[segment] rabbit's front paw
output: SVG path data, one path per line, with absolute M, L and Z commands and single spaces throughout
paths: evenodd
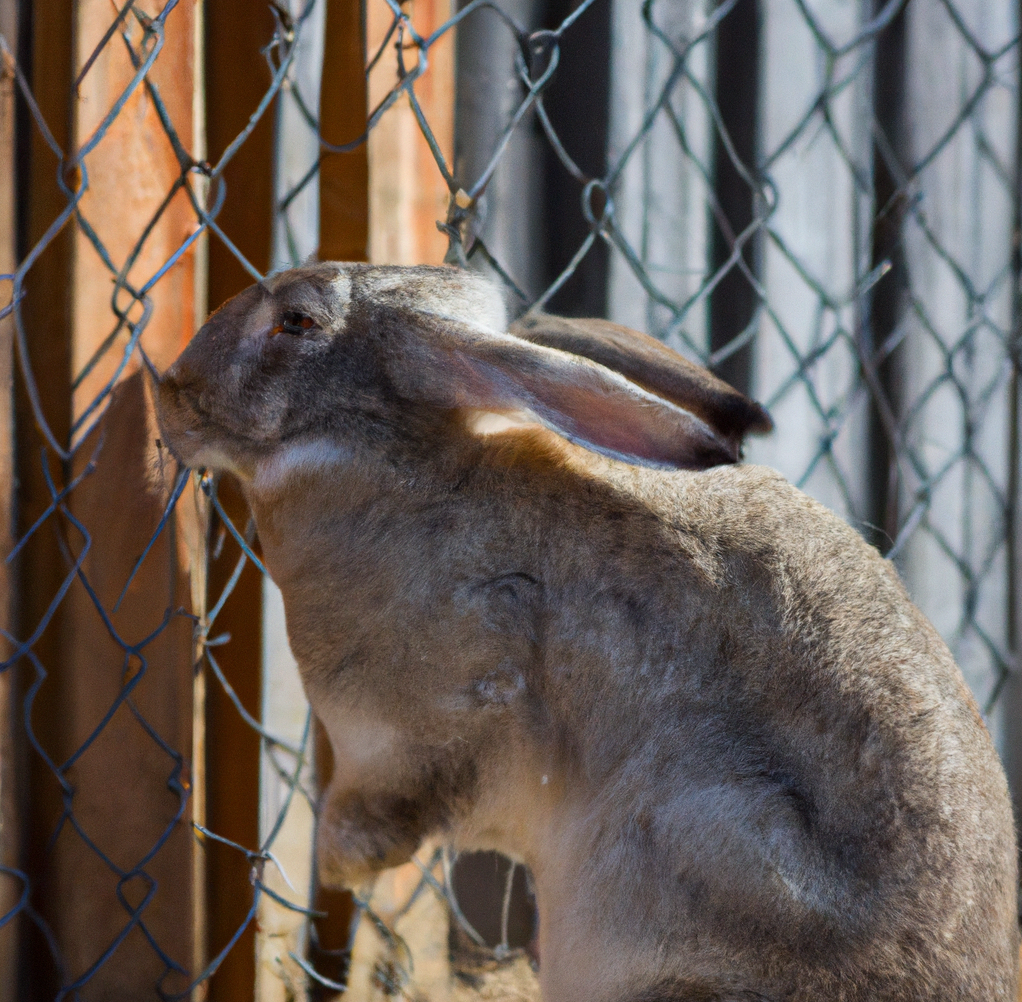
M 422 826 L 415 823 L 414 805 L 400 798 L 391 797 L 371 799 L 358 793 L 342 798 L 335 798 L 322 805 L 317 837 L 317 852 L 320 881 L 326 887 L 357 888 L 371 880 L 382 870 L 407 862 L 418 847 L 422 836 Z

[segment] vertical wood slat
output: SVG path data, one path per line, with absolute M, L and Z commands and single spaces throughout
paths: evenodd
M 768 225 L 828 296 L 844 305 L 837 310 L 822 306 L 821 297 L 769 235 L 763 242 L 762 280 L 767 298 L 753 354 L 753 396 L 768 402 L 776 424 L 784 433 L 750 440 L 746 451 L 751 461 L 772 466 L 858 527 L 869 515 L 868 396 L 852 392 L 860 383 L 854 336 L 859 321 L 853 294 L 870 269 L 869 221 L 873 218 L 871 195 L 857 187 L 871 177 L 872 137 L 870 133 L 872 79 L 868 63 L 828 103 L 830 121 L 843 147 L 843 153 L 820 116 L 803 128 L 797 140 L 765 169 L 780 195 Z M 792 0 L 764 4 L 760 144 L 763 159 L 772 156 L 827 84 L 844 79 L 864 57 L 859 48 L 829 68 L 802 12 Z M 872 11 L 868 3 L 822 0 L 813 7 L 813 17 L 836 45 L 852 37 Z M 792 387 L 785 389 L 800 363 L 840 332 L 844 332 Z M 841 415 L 840 432 L 824 416 L 833 410 Z M 827 450 L 823 447 L 831 433 L 838 432 Z
M 244 127 L 271 82 L 270 72 L 259 50 L 272 39 L 275 24 L 269 6 L 241 0 L 219 0 L 205 5 L 206 134 L 209 160 L 214 164 Z M 257 847 L 259 839 L 258 819 L 260 742 L 258 734 L 244 721 L 216 679 L 207 679 L 206 711 L 207 817 L 210 830 L 245 847 Z M 246 258 L 263 273 L 269 269 L 272 238 L 273 176 L 273 109 L 268 110 L 225 170 L 226 197 L 217 222 Z M 260 704 L 262 576 L 254 565 L 248 563 L 211 629 L 218 634 L 229 634 L 232 640 L 215 650 L 217 661 L 245 708 L 257 718 Z M 208 955 L 218 955 L 244 921 L 252 901 L 251 865 L 242 853 L 212 841 L 205 846 L 208 905 Z M 255 924 L 250 922 L 209 982 L 209 997 L 220 1002 L 251 1002 L 255 990 Z M 213 309 L 252 283 L 252 279 L 217 236 L 211 236 L 208 254 L 208 304 Z M 217 602 L 234 569 L 239 550 L 228 537 L 209 569 L 210 602 Z M 218 496 L 227 513 L 241 530 L 247 524 L 248 510 L 236 483 L 227 475 L 219 480 Z M 218 536 L 223 527 L 215 525 L 212 532 Z
M 341 146 L 354 141 L 365 131 L 367 118 L 366 41 L 361 0 L 327 0 L 324 33 L 323 71 L 320 88 L 320 126 L 323 140 Z M 319 174 L 319 256 L 320 260 L 365 261 L 368 253 L 368 164 L 367 145 L 363 144 L 348 153 L 323 153 Z
M 484 7 L 459 22 L 456 38 L 458 75 L 456 98 L 456 176 L 466 190 L 474 186 L 494 155 L 504 126 L 512 118 L 522 98 L 521 88 L 507 85 L 516 79 L 517 40 L 504 22 Z M 526 294 L 536 298 L 543 290 L 546 253 L 543 230 L 543 139 L 537 132 L 534 114 L 528 115 L 513 133 L 478 205 L 472 226 L 489 250 Z M 539 0 L 505 0 L 500 8 L 528 30 L 539 27 Z
M 180 875 L 192 873 L 191 805 L 176 822 L 179 800 L 172 787 L 178 764 L 136 721 L 127 705 L 121 706 L 65 776 L 74 788 L 74 816 L 116 866 L 129 871 L 163 838 L 167 840 L 139 873 L 122 882 L 121 891 L 133 905 L 154 894 L 144 913 L 147 929 L 170 958 L 187 971 L 193 965 L 193 883 Z M 116 612 L 112 609 L 135 561 L 162 513 L 162 499 L 143 489 L 154 423 L 147 416 L 140 374 L 126 379 L 109 406 L 100 430 L 80 440 L 71 469 L 79 472 L 97 449 L 94 472 L 73 492 L 69 505 L 92 537 L 83 570 L 121 637 L 130 643 L 152 633 L 168 610 L 188 605 L 187 515 L 180 509 L 177 546 L 172 532 L 160 537 Z M 184 756 L 184 782 L 189 782 L 192 717 L 192 627 L 178 616 L 138 656 L 125 656 L 94 608 L 90 597 L 77 582 L 65 598 L 60 660 L 51 666 L 63 692 L 61 721 L 67 753 L 81 746 L 126 683 L 135 682 L 131 704 L 167 745 Z M 79 205 L 118 267 L 136 250 L 136 243 L 179 176 L 180 168 L 160 123 L 151 96 L 139 86 L 85 161 L 90 184 Z M 79 976 L 97 961 L 130 918 L 114 894 L 115 877 L 95 853 L 66 825 L 55 843 L 52 865 L 58 903 L 54 920 L 71 977 Z M 109 271 L 80 229 L 75 236 L 70 286 L 72 372 L 83 371 L 113 327 Z M 186 2 L 167 20 L 163 50 L 149 74 L 183 143 L 191 145 L 201 124 L 194 122 L 195 2 Z M 80 84 L 71 115 L 78 144 L 86 141 L 135 72 L 126 47 L 143 45 L 143 26 L 131 17 L 108 42 Z M 174 358 L 195 327 L 195 251 L 186 253 L 150 293 L 154 309 L 141 341 L 159 368 Z M 152 997 L 165 965 L 136 926 L 90 978 L 88 993 L 129 993 L 138 998 Z M 155 225 L 126 277 L 137 289 L 184 242 L 196 224 L 185 193 L 179 190 Z M 74 63 L 83 67 L 108 28 L 112 15 L 109 6 L 97 0 L 76 5 Z M 73 417 L 82 417 L 114 370 L 120 352 L 108 351 L 73 394 Z M 122 292 L 117 300 L 136 321 L 142 310 Z M 164 989 L 181 989 L 189 979 L 184 973 L 164 979 Z M 85 542 L 68 528 L 69 547 L 79 551 Z
M 1006 491 L 1010 411 L 1009 384 L 1003 371 L 1003 341 L 985 324 L 988 317 L 1001 332 L 1011 330 L 1011 291 L 1004 269 L 1012 254 L 1013 191 L 1009 180 L 1015 172 L 1017 93 L 1005 86 L 992 86 L 938 154 L 919 174 L 913 190 L 925 191 L 925 201 L 906 212 L 903 236 L 909 292 L 922 309 L 906 308 L 902 394 L 903 413 L 920 404 L 907 429 L 907 442 L 932 473 L 941 469 L 969 444 L 989 473 L 993 490 L 973 461 L 958 459 L 928 492 L 930 505 L 923 523 L 906 545 L 900 565 L 910 594 L 951 646 L 968 683 L 982 705 L 997 679 L 982 641 L 973 630 L 954 643 L 964 613 L 974 601 L 976 617 L 992 641 L 1004 650 L 1008 618 L 1006 553 L 1003 545 L 973 595 L 956 562 L 945 553 L 938 534 L 970 569 L 980 567 L 1003 531 L 1003 510 L 996 492 Z M 913 4 L 906 7 L 906 158 L 916 164 L 931 152 L 981 79 L 982 66 L 942 5 Z M 955 10 L 987 51 L 995 51 L 1018 35 L 1018 6 L 977 0 L 956 0 Z M 984 300 L 981 304 L 969 300 L 963 281 L 941 259 L 946 252 Z M 972 409 L 967 412 L 955 382 L 945 381 L 922 403 L 921 398 L 950 366 Z M 998 713 L 988 721 L 1000 746 L 1004 723 L 1017 728 L 1017 720 L 1003 721 Z M 994 70 L 1016 73 L 1017 53 L 1011 51 Z M 904 519 L 919 483 L 909 482 L 900 517 Z M 981 407 L 986 388 L 997 385 Z M 968 338 L 952 355 L 947 350 Z
M 448 240 L 436 230 L 435 222 L 446 217 L 448 192 L 406 98 L 400 99 L 382 118 L 369 136 L 369 258 L 372 263 L 406 264 L 441 263 Z M 414 971 L 411 993 L 424 989 L 430 1002 L 447 998 L 450 991 L 447 909 L 433 891 L 426 887 L 402 922 L 402 934 L 412 953 L 411 959 L 394 952 L 392 944 L 385 942 L 367 919 L 360 921 L 353 947 L 346 999 L 350 1002 L 382 1002 L 390 996 L 378 973 L 401 969 Z M 450 33 L 430 50 L 430 69 L 416 84 L 416 96 L 449 165 L 452 161 L 454 109 L 453 40 Z M 413 862 L 379 875 L 370 903 L 382 911 L 385 919 L 393 919 L 421 879 L 421 872 Z M 420 35 L 426 36 L 451 15 L 450 0 L 414 0 L 404 7 Z M 392 50 L 383 54 L 369 78 L 369 105 L 374 109 L 398 79 Z M 367 0 L 367 51 L 374 55 L 391 24 L 390 8 L 380 0 Z
M 449 193 L 406 95 L 402 95 L 371 131 L 368 141 L 369 189 L 369 260 L 375 263 L 406 264 L 440 264 L 447 250 L 447 237 L 436 229 L 436 222 L 446 219 Z M 415 84 L 415 95 L 450 169 L 453 161 L 454 104 L 454 32 L 448 32 L 428 50 L 429 69 Z M 410 0 L 402 7 L 421 36 L 425 37 L 452 15 L 452 0 Z M 394 46 L 396 35 L 368 77 L 369 107 L 376 108 L 398 81 Z M 371 57 L 377 52 L 393 21 L 392 8 L 382 0 L 367 0 L 366 14 L 367 50 Z M 414 59 L 416 50 L 412 47 L 404 51 L 405 60 Z
M 160 503 L 137 489 L 145 477 L 145 418 L 138 379 L 128 381 L 111 406 L 106 423 L 109 434 L 95 472 L 72 497 L 72 507 L 91 526 L 95 551 L 84 566 L 105 605 L 112 604 L 136 554 L 159 516 Z M 97 630 L 93 611 L 80 595 L 71 594 L 36 651 L 50 672 L 46 695 L 36 703 L 33 723 L 45 745 L 59 762 L 73 749 L 94 710 L 119 687 L 125 667 L 130 678 L 140 665 L 124 664 L 120 652 L 112 651 L 102 630 Z M 81 292 L 82 275 L 70 253 L 74 233 L 69 226 L 28 276 L 27 288 L 38 297 L 24 311 L 35 370 L 40 375 L 45 408 L 58 438 L 66 438 L 66 408 L 71 399 L 64 365 L 66 346 L 77 347 L 79 360 L 88 348 L 83 340 L 98 334 L 78 327 L 78 342 L 66 337 L 69 309 L 88 306 L 88 296 Z M 74 851 L 61 836 L 52 860 L 36 859 L 33 878 L 49 891 L 36 902 L 47 912 L 71 966 L 72 977 L 106 948 L 110 927 L 127 922 L 126 911 L 105 895 L 113 878 L 107 870 L 102 893 L 96 871 L 67 865 Z M 125 766 L 141 782 L 114 789 L 121 775 L 97 776 L 97 763 L 113 761 L 101 742 L 111 740 L 106 731 L 78 768 L 68 771 L 68 779 L 77 784 L 74 805 L 99 843 L 122 865 L 130 865 L 150 848 L 149 834 L 141 832 L 132 808 L 145 810 L 152 802 L 135 760 Z M 64 35 L 65 48 L 57 40 L 71 27 L 71 14 L 52 5 L 35 14 L 35 88 L 44 114 L 66 151 L 70 145 L 70 126 L 80 133 L 88 127 L 87 113 L 66 106 L 73 57 L 69 35 Z M 21 636 L 33 629 L 56 584 L 66 572 L 66 564 L 54 550 L 56 517 L 52 519 L 26 554 L 32 568 L 25 581 Z M 153 699 L 180 718 L 177 687 L 181 674 L 170 667 L 176 653 L 188 650 L 179 643 L 182 631 L 175 626 L 149 648 L 151 671 L 135 692 L 142 710 L 152 717 Z M 153 551 L 115 623 L 129 637 L 144 625 L 141 636 L 152 628 L 152 611 L 138 606 L 161 603 L 160 587 L 166 588 L 167 576 L 157 565 L 176 562 L 165 538 Z M 63 201 L 47 169 L 48 153 L 33 136 L 34 185 L 30 195 L 29 241 L 35 240 L 60 211 Z M 92 981 L 91 990 L 114 983 L 134 985 L 142 991 L 153 958 L 148 946 L 137 937 L 116 954 Z M 46 499 L 39 483 L 39 457 L 31 437 L 31 419 L 22 405 L 20 428 L 25 437 L 19 463 L 26 522 Z M 53 819 L 46 792 L 53 779 L 43 764 L 33 762 L 33 843 L 43 845 Z M 148 870 L 161 883 L 161 906 L 169 904 L 175 882 L 161 870 L 171 855 L 188 851 L 187 834 L 180 825 L 161 855 Z M 53 984 L 46 972 L 45 954 L 38 943 L 27 959 L 24 989 L 46 995 Z M 88 825 L 88 815 L 98 807 L 103 816 L 119 794 L 128 798 L 118 817 L 120 830 L 109 840 L 110 824 Z M 179 340 L 177 328 L 156 322 L 146 341 L 159 358 L 160 335 L 173 337 L 171 351 Z M 187 965 L 188 955 L 180 956 L 179 938 L 154 916 L 153 932 L 164 937 L 168 949 Z M 90 162 L 101 175 L 110 164 L 103 161 L 110 148 Z M 119 508 L 110 502 L 130 483 L 127 500 Z M 115 76 L 97 67 L 97 77 L 115 88 Z M 154 243 L 161 243 L 166 237 L 166 221 L 154 234 Z M 150 956 L 135 970 L 131 960 L 147 952 Z M 43 292 L 52 281 L 66 296 Z M 187 38 L 187 13 L 177 21 Z M 84 23 L 94 11 L 82 7 L 79 15 Z M 123 734 L 124 716 L 110 730 Z M 90 26 L 80 23 L 83 46 Z M 111 507 L 123 524 L 110 524 Z M 146 208 L 140 198 L 133 207 L 137 214 Z M 152 681 L 158 665 L 169 670 Z M 52 359 L 43 357 L 43 346 L 55 353 Z M 169 760 L 163 764 L 168 775 L 175 764 Z M 155 115 L 142 125 L 152 131 Z M 125 887 L 129 899 L 139 888 Z M 101 181 L 90 195 L 102 194 Z M 166 776 L 159 785 L 166 796 Z M 129 214 L 128 225 L 139 222 Z M 187 82 L 187 71 L 177 76 Z M 50 731 L 47 718 L 57 726 Z M 176 738 L 172 725 L 168 738 Z
M 67 226 L 40 253 L 24 283 L 20 306 L 28 344 L 27 365 L 46 376 L 38 385 L 41 408 L 56 439 L 66 441 L 70 427 L 71 376 L 69 359 L 70 287 L 73 233 Z M 27 73 L 34 99 L 56 142 L 66 152 L 72 141 L 68 96 L 72 79 L 72 46 L 73 4 L 67 0 L 58 0 L 35 7 L 25 47 L 32 53 Z M 51 524 L 34 534 L 22 549 L 17 563 L 17 638 L 29 636 L 37 629 L 65 574 L 56 531 Z M 45 444 L 20 374 L 15 381 L 15 460 L 18 488 L 16 536 L 20 539 L 47 509 L 50 498 L 39 455 Z M 33 247 L 65 207 L 65 197 L 56 184 L 57 161 L 33 120 L 25 143 L 33 182 L 25 193 L 26 246 Z M 45 941 L 28 921 L 21 923 L 20 993 L 31 1002 L 53 999 L 59 987 L 57 973 Z M 61 812 L 59 788 L 43 758 L 33 753 L 26 758 L 25 832 L 52 832 Z M 61 902 L 48 868 L 45 836 L 23 839 L 23 863 L 33 887 L 32 903 L 45 914 L 53 914 Z M 33 702 L 31 724 L 37 741 L 60 755 L 61 685 L 52 675 L 40 687 Z M 55 670 L 61 655 L 60 637 L 63 609 L 59 607 L 32 650 L 43 670 Z M 18 665 L 19 699 L 25 698 L 37 677 L 37 666 L 24 657 Z
M 1004 761 L 1015 808 L 1016 828 L 1020 828 L 1022 797 L 1022 699 L 1022 283 L 1022 148 L 1022 59 L 1018 69 L 1019 92 L 1016 99 L 1016 119 L 1012 271 L 1014 279 L 1012 329 L 1015 340 L 1011 374 L 1009 378 L 1009 410 L 1007 480 L 1008 506 L 1007 539 L 1008 578 L 1007 585 L 1007 633 L 1008 650 L 1014 669 L 1001 696 L 1001 711 L 1005 719 Z M 1020 5 L 1020 23 L 1022 23 L 1022 5 Z
M 274 855 L 262 868 L 262 882 L 281 898 L 303 909 L 309 907 L 313 880 L 314 815 L 311 804 L 302 790 L 313 790 L 313 746 L 311 726 L 306 733 L 309 710 L 296 663 L 288 645 L 282 597 L 278 588 L 268 579 L 264 582 L 263 605 L 263 686 L 261 723 L 269 733 L 299 748 L 305 743 L 307 759 L 296 772 L 296 758 L 279 748 L 264 748 L 261 761 L 260 794 L 260 843 Z M 299 1002 L 307 997 L 306 974 L 290 954 L 303 958 L 307 950 L 306 916 L 263 894 L 257 915 L 255 999 L 259 1002 Z M 292 792 L 292 780 L 297 776 L 298 787 Z
M 690 154 L 685 154 L 666 109 L 660 112 L 646 138 L 631 155 L 614 188 L 615 221 L 654 285 L 678 307 L 698 291 L 709 270 L 708 179 L 712 174 L 712 147 L 709 111 L 689 81 L 680 79 L 673 89 L 669 108 L 683 125 Z M 673 54 L 650 32 L 638 6 L 629 0 L 615 0 L 612 14 L 610 126 L 608 165 L 612 171 L 636 135 L 674 67 Z M 612 253 L 608 286 L 608 318 L 660 338 L 673 326 L 671 313 L 648 295 L 622 253 Z M 702 28 L 706 4 L 699 0 L 686 0 L 656 12 L 658 22 L 680 50 Z M 691 307 L 679 327 L 699 352 L 707 352 L 707 303 L 705 299 Z M 694 78 L 709 92 L 713 75 L 713 47 L 709 38 L 689 51 L 686 62 Z M 692 351 L 675 331 L 668 343 L 692 356 Z
M 326 0 L 322 68 L 318 87 L 320 135 L 327 142 L 340 146 L 354 141 L 364 133 L 367 121 L 366 42 L 364 26 L 364 6 L 361 0 Z M 368 156 L 365 142 L 349 152 L 339 153 L 321 152 L 319 175 L 318 235 L 320 260 L 365 261 L 368 253 Z M 346 977 L 343 952 L 348 944 L 354 904 L 349 892 L 319 886 L 317 881 L 313 906 L 319 914 L 313 921 L 315 935 L 309 944 L 308 959 L 316 970 L 335 983 Z M 326 733 L 316 720 L 313 724 L 315 779 L 316 791 L 326 789 L 332 771 L 332 758 Z
M 0 0 L 0 33 L 7 47 L 0 55 L 0 274 L 12 274 L 16 260 L 15 173 L 15 86 L 13 57 L 18 45 L 18 12 L 15 0 Z M 13 604 L 12 573 L 6 559 L 13 546 L 14 490 L 13 355 L 14 318 L 0 319 L 0 628 L 7 634 L 12 633 Z M 15 869 L 19 863 L 20 825 L 16 762 L 16 711 L 19 703 L 13 667 L 0 674 L 0 867 Z M 15 1002 L 17 995 L 17 965 L 20 919 L 13 919 L 0 929 L 0 1002 Z M 12 876 L 0 873 L 0 917 L 16 908 L 20 897 L 20 882 Z M 0 279 L 0 310 L 11 300 L 12 282 Z M 11 647 L 0 633 L 0 663 L 10 657 Z
M 193 476 L 184 504 L 174 517 L 185 544 L 192 614 L 198 617 L 193 633 L 192 661 L 194 666 L 200 663 L 209 626 L 207 615 L 209 555 L 210 503 L 198 490 Z M 199 828 L 206 828 L 208 795 L 206 750 L 207 718 L 206 673 L 192 670 L 192 720 L 191 769 L 192 823 Z M 192 856 L 192 947 L 191 970 L 193 979 L 206 968 L 209 957 L 209 918 L 206 867 L 205 839 L 196 833 Z M 206 159 L 205 68 L 205 4 L 197 4 L 194 10 L 192 65 L 193 89 L 191 149 L 193 158 L 200 163 Z M 193 271 L 193 323 L 197 327 L 207 313 L 208 271 L 208 234 L 203 234 L 195 248 Z M 208 199 L 208 183 L 197 178 L 193 186 L 199 204 L 204 205 Z M 192 1002 L 203 1002 L 208 996 L 208 980 L 193 987 Z

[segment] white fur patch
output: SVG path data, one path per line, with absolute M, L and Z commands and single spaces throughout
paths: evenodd
M 466 423 L 470 432 L 483 437 L 531 425 L 542 424 L 532 412 L 525 410 L 518 410 L 506 412 L 496 412 L 481 410 L 471 410 L 466 413 Z
M 460 323 L 489 333 L 505 331 L 507 326 L 506 310 L 501 290 L 496 284 L 478 273 L 446 267 L 426 268 L 379 267 L 362 270 L 355 276 L 362 289 L 372 299 L 382 302 L 398 304 L 421 313 L 454 320 Z
M 337 317 L 342 321 L 350 304 L 352 281 L 350 274 L 345 270 L 341 269 L 331 283 L 336 297 Z
M 350 464 L 353 454 L 351 449 L 333 440 L 320 438 L 289 443 L 280 447 L 269 457 L 258 462 L 252 486 L 258 490 L 275 488 L 296 474 L 321 472 L 331 466 Z

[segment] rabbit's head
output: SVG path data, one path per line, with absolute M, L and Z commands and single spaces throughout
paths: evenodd
M 770 428 L 765 412 L 720 381 L 654 341 L 608 323 L 538 317 L 507 330 L 502 295 L 489 281 L 472 273 L 447 267 L 411 268 L 323 263 L 275 275 L 245 290 L 214 313 L 159 384 L 160 427 L 168 444 L 187 465 L 230 470 L 243 477 L 281 445 L 324 436 L 355 449 L 398 440 L 428 442 L 454 413 L 522 413 L 568 439 L 597 452 L 645 465 L 696 469 L 737 460 L 743 432 Z

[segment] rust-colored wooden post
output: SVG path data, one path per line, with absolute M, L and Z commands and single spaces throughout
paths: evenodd
M 52 870 L 61 895 L 56 920 L 71 977 L 87 972 L 125 927 L 128 916 L 115 891 L 136 907 L 151 893 L 143 917 L 148 933 L 181 971 L 169 971 L 136 924 L 90 979 L 84 997 L 105 993 L 154 998 L 161 978 L 164 991 L 182 991 L 203 954 L 194 936 L 202 889 L 194 887 L 192 811 L 202 809 L 201 769 L 193 761 L 193 625 L 178 615 L 137 655 L 124 656 L 85 589 L 76 582 L 66 596 L 61 661 L 65 734 L 71 751 L 81 747 L 125 686 L 136 682 L 129 705 L 123 703 L 73 767 L 74 815 L 104 853 L 128 874 L 118 887 L 97 853 L 65 826 L 56 842 Z M 75 444 L 74 472 L 93 460 L 96 468 L 71 495 L 71 509 L 92 537 L 82 570 L 121 638 L 134 643 L 156 630 L 167 611 L 184 607 L 201 616 L 203 596 L 190 586 L 189 576 L 203 573 L 202 526 L 193 498 L 183 497 L 174 532 L 163 535 L 118 603 L 122 589 L 162 513 L 164 500 L 146 488 L 147 458 L 156 434 L 137 374 L 121 384 L 100 429 Z M 185 0 L 165 19 L 161 51 L 146 76 L 153 90 L 138 85 L 84 163 L 89 183 L 79 207 L 130 286 L 140 288 L 192 234 L 197 222 L 186 191 L 180 187 L 163 208 L 183 170 L 160 121 L 156 92 L 182 146 L 201 151 L 202 122 L 196 101 L 199 1 Z M 73 61 L 77 75 L 96 54 L 71 100 L 76 148 L 85 147 L 155 41 L 143 19 L 128 15 L 114 35 L 102 43 L 115 12 L 102 0 L 82 0 L 76 5 Z M 116 324 L 110 299 L 137 323 L 143 307 L 111 284 L 112 275 L 81 227 L 76 231 L 71 274 L 71 370 L 83 374 Z M 194 332 L 201 307 L 195 243 L 149 292 L 153 311 L 140 340 L 159 369 L 166 368 Z M 88 410 L 119 364 L 121 351 L 108 349 L 86 375 L 76 378 L 71 418 L 88 426 Z M 193 791 L 182 817 L 174 779 Z M 136 712 L 172 752 L 167 751 L 139 723 Z M 78 551 L 85 542 L 68 530 L 69 544 Z M 161 846 L 140 869 L 133 869 L 163 840 Z M 160 211 L 143 244 L 138 243 Z
M 21 360 L 47 376 L 38 384 L 39 404 L 55 438 L 66 441 L 70 426 L 71 372 L 69 358 L 70 298 L 68 294 L 74 232 L 67 226 L 40 251 L 23 286 L 20 307 L 27 340 L 28 358 Z M 68 99 L 73 78 L 72 44 L 73 4 L 66 0 L 35 6 L 28 41 L 33 54 L 29 81 L 39 109 L 59 147 L 68 151 L 72 138 Z M 35 753 L 28 754 L 24 776 L 28 792 L 24 805 L 23 866 L 33 884 L 33 904 L 45 914 L 59 898 L 59 890 L 48 876 L 47 838 L 60 816 L 59 787 L 45 762 Z M 40 624 L 65 574 L 57 535 L 51 522 L 36 531 L 22 548 L 17 563 L 16 638 L 30 636 Z M 51 499 L 39 455 L 47 443 L 38 425 L 21 375 L 15 381 L 15 459 L 18 489 L 16 534 L 20 538 L 46 511 Z M 33 121 L 25 138 L 32 180 L 24 199 L 26 245 L 34 248 L 67 203 L 56 182 L 58 161 Z M 32 1002 L 53 999 L 59 986 L 46 943 L 26 921 L 21 923 L 19 996 Z M 60 687 L 52 675 L 36 693 L 31 722 L 36 737 L 45 748 L 60 749 Z M 59 662 L 62 608 L 58 608 L 32 649 L 40 665 L 52 669 Z M 18 699 L 24 699 L 36 677 L 36 666 L 23 658 L 18 665 Z
M 362 0 L 327 0 L 323 66 L 320 96 L 320 130 L 322 139 L 334 145 L 342 146 L 356 141 L 365 130 L 367 117 L 367 95 L 365 73 L 366 52 Z M 368 250 L 368 161 L 366 144 L 361 144 L 349 152 L 323 154 L 320 169 L 319 259 L 323 260 L 366 261 Z
M 83 980 L 80 997 L 157 998 L 157 988 L 182 990 L 193 962 L 190 804 L 173 788 L 190 784 L 192 625 L 186 617 L 174 616 L 157 638 L 130 654 L 114 639 L 96 603 L 126 644 L 137 644 L 160 626 L 168 609 L 189 608 L 186 543 L 180 531 L 163 533 L 118 604 L 133 565 L 160 521 L 165 501 L 147 486 L 147 466 L 153 435 L 139 374 L 126 376 L 114 397 L 89 408 L 122 357 L 128 329 L 121 327 L 105 353 L 99 348 L 118 324 L 110 305 L 114 277 L 72 219 L 27 275 L 23 313 L 31 363 L 50 432 L 74 456 L 64 463 L 49 450 L 46 460 L 57 487 L 95 464 L 65 503 L 89 538 L 59 513 L 50 514 L 21 556 L 19 637 L 34 632 L 77 554 L 96 601 L 76 579 L 33 650 L 48 676 L 33 705 L 32 727 L 67 787 L 38 755 L 30 755 L 31 809 L 26 818 L 26 859 L 37 892 L 35 902 L 53 928 L 69 981 Z M 156 222 L 130 268 L 126 263 L 182 170 L 160 124 L 153 96 L 138 85 L 99 144 L 85 158 L 89 184 L 79 207 L 112 259 L 136 289 L 149 279 L 191 233 L 195 221 L 185 193 L 180 190 Z M 66 156 L 83 147 L 136 72 L 128 46 L 144 58 L 160 31 L 130 14 L 88 63 L 117 14 L 98 0 L 38 5 L 33 16 L 33 86 L 40 108 Z M 149 73 L 183 145 L 190 148 L 202 123 L 196 119 L 193 85 L 197 0 L 184 0 L 167 19 L 162 51 Z M 159 366 L 168 362 L 195 328 L 194 255 L 185 254 L 150 292 L 154 310 L 141 340 Z M 18 395 L 19 531 L 23 533 L 51 501 L 39 454 L 43 444 L 22 382 Z M 32 187 L 26 199 L 30 247 L 64 211 L 67 196 L 57 186 L 57 162 L 37 132 L 32 130 Z M 24 960 L 20 997 L 53 998 L 55 976 L 46 948 L 33 931 Z M 128 909 L 142 907 L 147 930 L 180 970 L 169 972 Z M 116 301 L 136 323 L 143 311 L 121 288 Z M 72 189 L 86 177 L 81 169 L 64 175 Z M 73 813 L 50 844 L 63 808 Z M 23 659 L 22 671 L 30 682 L 36 670 Z M 118 702 L 130 686 L 132 703 Z M 88 65 L 76 89 L 70 82 Z M 83 374 L 72 392 L 72 374 Z
M 252 4 L 246 0 L 219 0 L 205 5 L 205 93 L 208 158 L 215 165 L 245 126 L 271 83 L 270 72 L 260 50 L 273 39 L 274 22 L 269 4 Z M 210 678 L 206 696 L 207 819 L 210 830 L 244 847 L 258 847 L 260 735 L 242 718 L 219 683 Z M 269 270 L 272 233 L 273 181 L 273 109 L 264 114 L 223 173 L 226 195 L 217 223 L 246 258 L 260 273 Z M 262 583 L 258 569 L 248 562 L 211 628 L 216 635 L 230 634 L 230 642 L 216 648 L 216 659 L 242 704 L 255 716 L 260 706 Z M 206 847 L 209 955 L 218 955 L 245 921 L 252 902 L 251 865 L 241 852 L 212 841 Z M 209 982 L 209 996 L 219 1002 L 252 1002 L 255 982 L 255 927 L 250 922 Z M 214 235 L 209 242 L 208 305 L 214 309 L 253 281 L 228 247 Z M 211 555 L 208 586 L 211 604 L 218 601 L 235 568 L 239 550 L 229 539 Z M 226 475 L 219 482 L 219 500 L 240 530 L 247 524 L 247 508 L 236 483 Z M 214 525 L 213 534 L 218 536 L 222 527 Z
M 10 658 L 11 648 L 3 636 L 11 632 L 13 615 L 11 570 L 6 561 L 13 544 L 14 440 L 13 409 L 13 316 L 0 319 L 0 630 L 0 663 Z M 15 188 L 15 92 L 14 57 L 18 36 L 17 4 L 12 0 L 0 0 L 0 87 L 0 274 L 12 274 L 16 260 Z M 17 790 L 15 724 L 18 699 L 13 667 L 0 674 L 0 866 L 12 871 L 19 865 L 20 822 Z M 20 920 L 14 917 L 0 929 L 0 1002 L 15 1002 L 17 995 L 17 960 Z M 0 921 L 17 907 L 21 890 L 20 882 L 12 875 L 0 871 Z M 13 282 L 0 278 L 0 311 L 11 302 Z
M 368 142 L 369 194 L 369 260 L 375 263 L 402 264 L 441 264 L 449 243 L 435 225 L 446 218 L 450 193 L 421 129 L 407 95 L 403 93 L 372 129 Z M 454 31 L 448 32 L 428 50 L 428 71 L 414 83 L 415 95 L 450 170 L 453 160 L 454 107 Z M 369 109 L 375 109 L 399 80 L 395 46 L 398 38 L 396 31 L 369 75 Z M 425 38 L 452 15 L 452 0 L 408 0 L 402 7 L 418 34 Z M 384 0 L 367 0 L 367 49 L 371 58 L 384 42 L 393 21 L 393 10 Z M 405 36 L 402 54 L 406 62 L 416 59 L 417 51 Z

